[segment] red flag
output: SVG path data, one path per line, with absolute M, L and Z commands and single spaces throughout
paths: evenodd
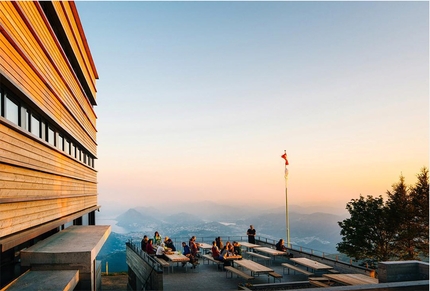
M 280 157 L 284 159 L 285 159 L 285 165 L 289 165 L 289 162 L 288 162 L 286 153 L 285 153 Z

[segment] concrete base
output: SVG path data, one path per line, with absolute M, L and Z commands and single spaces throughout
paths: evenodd
M 411 260 L 413 261 L 396 261 L 378 262 L 378 275 L 380 283 L 395 282 L 413 281 L 422 280 L 429 280 L 429 264 L 419 261 Z
M 78 288 L 81 290 L 96 290 L 97 288 L 96 267 L 96 263 L 95 259 L 100 250 L 110 234 L 111 226 L 92 226 L 72 226 L 40 242 L 21 252 L 21 266 L 26 267 L 30 267 L 32 271 L 63 270 L 79 270 L 79 281 Z
M 74 290 L 78 283 L 79 279 L 79 270 L 69 270 L 67 271 L 30 271 L 25 273 L 3 289 L 1 290 L 8 291 L 27 291 L 42 290 L 69 291 Z

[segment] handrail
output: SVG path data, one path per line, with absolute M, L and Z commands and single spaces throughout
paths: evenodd
M 365 269 L 370 269 L 367 267 L 360 266 L 360 263 L 353 260 L 354 259 L 344 256 L 350 260 L 343 260 L 339 258 L 339 254 L 328 254 L 322 251 L 317 250 L 297 245 L 290 244 L 290 246 L 288 249 L 299 252 L 309 254 L 313 256 L 320 257 L 331 261 Z M 170 237 L 172 240 L 177 250 L 182 250 L 182 242 L 186 242 L 188 245 L 189 237 Z M 273 239 L 265 237 L 259 236 L 255 236 L 255 240 L 274 247 L 276 245 L 277 241 Z M 247 241 L 249 236 L 223 236 L 222 238 L 224 243 L 228 241 Z M 211 244 L 215 239 L 215 237 L 196 237 L 196 241 L 200 243 L 206 243 Z
M 153 268 L 151 269 L 157 269 L 157 271 L 163 271 L 163 270 L 159 262 L 158 262 L 150 256 L 139 247 L 134 244 L 130 238 L 128 242 L 126 242 L 126 246 L 127 246 L 137 254 L 146 262 Z

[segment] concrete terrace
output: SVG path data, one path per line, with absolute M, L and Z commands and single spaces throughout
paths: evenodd
M 262 274 L 254 279 L 248 281 L 234 274 L 230 279 L 231 273 L 226 274 L 227 272 L 222 270 L 221 266 L 219 270 L 217 265 L 211 262 L 203 264 L 203 260 L 199 259 L 200 263 L 195 270 L 188 267 L 187 271 L 180 263 L 178 268 L 175 263 L 173 269 L 173 273 L 164 271 L 163 283 L 164 290 L 238 290 L 238 285 L 247 283 L 254 284 L 268 284 L 268 277 L 266 274 Z M 291 270 L 290 275 L 285 274 L 281 280 L 281 282 L 289 282 L 308 281 L 308 276 L 299 273 L 295 274 Z M 283 262 L 287 262 L 286 258 L 277 257 L 269 267 L 279 274 L 282 274 L 283 270 L 281 263 Z M 270 276 L 270 282 L 273 283 L 273 278 Z M 258 261 L 260 264 L 266 264 L 263 262 Z M 243 271 L 249 274 L 249 271 L 245 270 Z M 280 280 L 276 280 L 277 284 Z
M 129 290 L 136 286 L 138 291 L 144 285 L 135 285 L 140 275 L 140 280 L 156 282 L 163 284 L 151 289 L 176 290 L 296 290 L 300 289 L 315 290 L 320 288 L 310 283 L 308 275 L 290 270 L 288 275 L 288 270 L 283 268 L 282 263 L 295 264 L 287 256 L 273 256 L 270 262 L 255 257 L 254 261 L 271 268 L 275 272 L 284 276 L 280 280 L 269 277 L 265 274 L 254 275 L 254 279 L 248 280 L 225 271 L 215 263 L 199 258 L 199 264 L 196 269 L 191 269 L 190 263 L 186 269 L 179 263 L 170 263 L 174 268 L 161 268 L 157 263 L 150 268 L 152 258 L 145 262 L 136 259 L 136 254 L 139 254 L 140 248 L 127 242 L 127 264 L 129 264 L 128 283 Z M 344 286 L 344 284 L 324 281 L 331 286 L 324 290 L 385 290 L 409 290 L 413 291 L 428 290 L 429 283 L 428 278 L 428 263 L 415 261 L 407 262 L 381 262 L 380 270 L 383 276 L 378 283 L 366 283 L 367 285 Z M 320 271 L 310 276 L 322 279 L 322 273 L 337 272 L 343 274 L 360 274 L 369 278 L 378 274 L 374 270 L 354 265 L 334 259 L 321 256 L 299 250 L 289 249 L 295 258 L 307 258 L 332 267 L 332 271 Z M 415 274 L 414 278 L 404 282 L 397 277 L 405 275 Z M 266 241 L 257 241 L 257 244 L 271 248 L 275 246 Z M 244 249 L 243 254 L 243 259 L 251 259 Z M 250 271 L 246 269 L 242 269 L 244 273 L 249 275 Z M 300 269 L 307 270 L 302 265 Z M 145 253 L 144 257 L 150 258 Z M 116 290 L 110 288 L 105 290 Z M 135 266 L 130 267 L 130 263 Z

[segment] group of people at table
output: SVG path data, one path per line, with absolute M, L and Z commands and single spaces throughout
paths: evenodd
M 153 238 L 150 238 L 145 234 L 141 242 L 141 247 L 148 255 L 166 259 L 166 254 L 170 254 L 177 251 L 173 242 L 170 238 L 166 236 L 163 241 L 161 236 L 158 231 L 155 231 Z M 224 265 L 229 265 L 230 258 L 238 259 L 242 259 L 242 251 L 240 243 L 236 241 L 232 243 L 228 241 L 224 244 L 221 237 L 217 237 L 212 243 L 211 254 L 214 259 L 224 262 Z M 182 242 L 183 251 L 182 254 L 187 257 L 194 268 L 199 264 L 198 259 L 200 256 L 199 252 L 201 244 L 196 242 L 196 237 L 192 236 L 187 244 L 186 242 Z M 247 232 L 249 242 L 255 243 L 255 236 L 256 232 L 252 225 L 251 225 Z M 287 252 L 283 239 L 280 239 L 276 245 L 276 250 Z M 186 262 L 182 262 L 182 266 L 185 266 Z

